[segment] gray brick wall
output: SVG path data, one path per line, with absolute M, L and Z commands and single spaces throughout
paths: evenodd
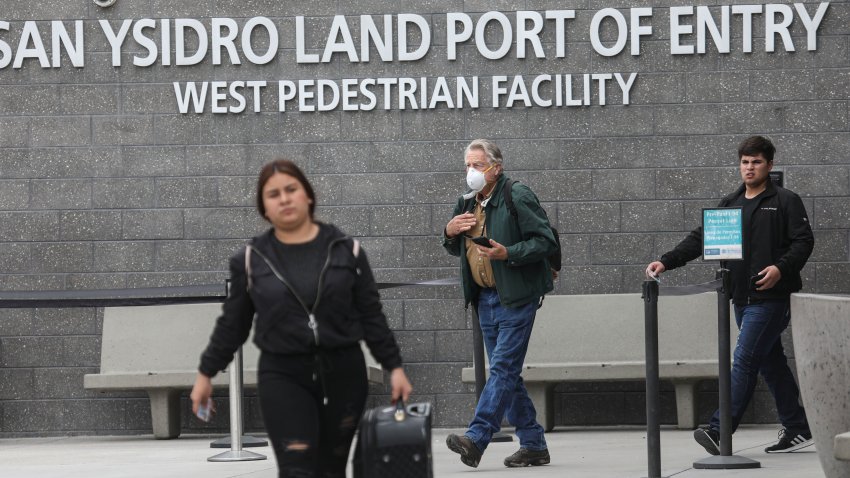
M 764 52 L 763 25 L 756 21 L 752 53 L 741 53 L 741 23 L 732 22 L 732 53 L 695 55 L 670 55 L 667 7 L 688 2 L 418 1 L 354 1 L 119 0 L 111 9 L 100 9 L 89 0 L 56 0 L 44 2 L 2 2 L 0 20 L 11 24 L 0 38 L 16 50 L 23 21 L 36 20 L 49 50 L 49 20 L 85 21 L 85 67 L 43 68 L 31 59 L 20 69 L 0 68 L 0 290 L 62 290 L 222 283 L 228 257 L 244 240 L 266 227 L 253 210 L 254 177 L 262 164 L 278 156 L 294 159 L 306 170 L 318 191 L 318 216 L 361 238 L 379 280 L 397 282 L 456 276 L 458 263 L 441 249 L 438 238 L 464 185 L 462 151 L 472 137 L 494 137 L 504 149 L 507 173 L 533 187 L 561 234 L 565 263 L 555 293 L 568 294 L 638 292 L 645 264 L 673 246 L 697 223 L 700 211 L 737 185 L 735 146 L 746 134 L 770 134 L 778 147 L 776 167 L 786 172 L 786 185 L 804 198 L 818 242 L 803 275 L 807 292 L 850 293 L 850 80 L 850 3 L 832 1 L 818 33 L 818 50 L 805 51 L 805 32 L 798 19 L 791 26 L 797 52 Z M 102 310 L 0 309 L 0 436 L 150 432 L 146 395 L 127 392 L 103 394 L 82 389 L 82 375 L 98 371 Z M 277 94 L 265 94 L 262 113 L 179 115 L 171 82 L 260 79 L 269 81 L 328 78 L 471 76 L 480 76 L 482 108 L 355 112 L 277 112 Z M 419 398 L 436 404 L 435 425 L 460 427 L 468 421 L 475 400 L 472 386 L 460 383 L 460 370 L 471 361 L 471 330 L 458 287 L 386 289 L 382 293 L 390 325 L 396 332 Z M 144 49 L 129 37 L 117 69 L 97 21 L 150 18 L 196 18 L 208 26 L 212 17 L 232 17 L 239 23 L 259 15 L 270 17 L 282 32 L 277 59 L 267 65 L 213 66 L 209 57 L 194 67 L 132 67 L 132 58 Z M 429 56 L 415 62 L 385 62 L 351 63 L 337 55 L 329 64 L 295 63 L 294 16 L 305 15 L 307 53 L 321 53 L 334 14 L 348 15 L 355 40 L 360 38 L 359 14 L 420 13 L 432 27 Z M 446 60 L 446 12 L 466 11 L 476 20 L 485 11 L 566 9 L 577 10 L 567 32 L 567 57 L 555 59 L 554 27 L 548 22 L 542 37 L 547 59 L 515 59 L 514 51 L 498 62 L 484 59 L 470 43 L 459 46 L 457 61 Z M 579 74 L 596 72 L 638 72 L 627 107 L 614 83 L 608 89 L 607 104 L 574 108 L 488 107 L 493 75 Z M 641 423 L 644 391 L 640 383 L 559 384 L 556 423 L 573 425 Z M 602 8 L 654 7 L 653 36 L 643 38 L 640 56 L 601 57 L 592 50 L 587 32 L 592 13 Z M 697 263 L 666 275 L 670 284 L 700 283 L 713 277 L 713 265 Z M 768 392 L 760 386 L 748 421 L 775 422 Z M 716 401 L 716 385 L 707 382 L 700 390 L 700 413 L 705 419 Z M 228 425 L 225 412 L 203 427 L 183 413 L 187 430 L 220 431 Z M 672 389 L 665 388 L 662 421 L 672 424 L 675 413 Z M 254 398 L 247 400 L 248 425 L 256 430 L 262 425 Z M 387 389 L 372 386 L 371 404 L 385 400 Z M 491 48 L 501 37 L 492 25 L 485 33 Z M 606 27 L 602 36 L 609 46 L 614 33 Z

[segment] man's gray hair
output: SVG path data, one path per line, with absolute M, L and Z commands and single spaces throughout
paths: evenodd
M 467 146 L 464 155 L 465 158 L 471 150 L 482 150 L 487 158 L 490 164 L 497 164 L 501 166 L 503 162 L 503 156 L 498 146 L 493 142 L 487 139 L 475 139 Z

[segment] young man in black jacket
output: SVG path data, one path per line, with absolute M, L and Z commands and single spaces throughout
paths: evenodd
M 804 409 L 799 403 L 799 390 L 787 362 L 780 336 L 790 322 L 789 297 L 802 287 L 800 272 L 813 250 L 814 239 L 803 203 L 797 194 L 772 184 L 768 173 L 772 169 L 775 148 L 768 138 L 753 136 L 743 141 L 738 149 L 740 173 L 744 183 L 736 191 L 722 199 L 719 207 L 743 207 L 743 260 L 726 263 L 731 279 L 731 293 L 739 334 L 734 353 L 734 362 L 731 374 L 732 395 L 731 406 L 732 430 L 736 429 L 752 397 L 759 372 L 763 376 L 774 398 L 783 428 L 778 443 L 764 450 L 768 453 L 780 453 L 796 451 L 813 443 Z M 671 251 L 648 265 L 646 272 L 651 277 L 681 266 L 702 255 L 702 227 L 698 227 Z M 694 430 L 695 440 L 714 456 L 719 454 L 719 411 L 715 411 L 707 427 Z

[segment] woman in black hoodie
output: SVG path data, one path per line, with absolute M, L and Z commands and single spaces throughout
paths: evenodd
M 256 315 L 254 340 L 261 352 L 258 369 L 258 391 L 264 422 L 276 455 L 280 477 L 344 478 L 349 450 L 368 392 L 365 361 L 358 341 L 364 339 L 373 355 L 391 375 L 392 400 L 407 400 L 412 388 L 403 370 L 399 349 L 382 311 L 377 287 L 365 254 L 357 242 L 332 225 L 314 221 L 315 194 L 303 172 L 291 161 L 277 160 L 262 167 L 257 183 L 257 206 L 260 213 L 273 227 L 257 237 L 230 259 L 231 290 L 200 363 L 199 370 L 191 395 L 193 411 L 211 406 L 211 377 L 226 367 L 235 352 L 247 338 Z

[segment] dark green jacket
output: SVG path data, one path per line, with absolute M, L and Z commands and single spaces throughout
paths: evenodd
M 546 257 L 556 250 L 557 244 L 550 228 L 547 216 L 534 193 L 526 185 L 515 183 L 512 190 L 512 199 L 517 212 L 517 220 L 511 215 L 503 199 L 502 189 L 507 179 L 503 173 L 497 182 L 492 197 L 485 207 L 487 236 L 506 247 L 508 254 L 508 260 L 491 262 L 500 303 L 506 307 L 518 307 L 537 300 L 553 289 L 552 275 Z M 466 305 L 477 299 L 480 287 L 473 281 L 465 253 L 465 241 L 462 235 L 451 238 L 446 237 L 444 230 L 443 245 L 450 254 L 460 257 L 462 281 Z M 456 205 L 452 217 L 462 213 L 465 201 L 461 196 Z M 475 202 L 473 198 L 469 207 Z

